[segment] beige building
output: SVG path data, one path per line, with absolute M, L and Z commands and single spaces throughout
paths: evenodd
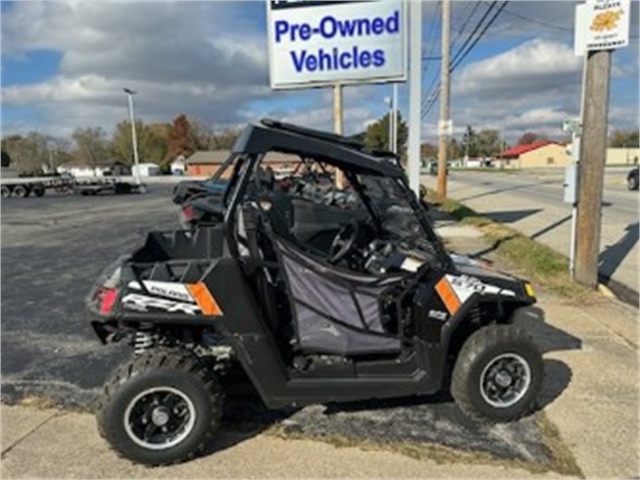
M 539 141 L 531 144 L 523 145 L 519 145 L 504 151 L 497 155 L 497 167 L 510 169 L 552 167 L 565 167 L 570 163 L 571 158 L 567 151 L 567 147 L 558 143 L 549 141 Z
M 640 156 L 640 148 L 608 148 L 607 152 L 606 165 L 638 165 Z

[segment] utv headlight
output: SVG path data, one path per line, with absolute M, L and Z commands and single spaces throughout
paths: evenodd
M 532 285 L 528 282 L 524 282 L 524 288 L 527 295 L 528 296 L 532 298 L 536 298 L 535 290 L 534 289 Z

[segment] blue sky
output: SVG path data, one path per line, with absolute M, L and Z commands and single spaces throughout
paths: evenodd
M 1 127 L 3 135 L 35 130 L 56 136 L 69 136 L 75 127 L 101 126 L 108 131 L 127 116 L 127 103 L 121 87 L 137 89 L 137 114 L 144 122 L 171 121 L 179 112 L 218 127 L 240 125 L 267 116 L 330 130 L 332 123 L 331 91 L 327 88 L 292 91 L 269 90 L 264 2 L 2 2 Z M 525 131 L 562 137 L 559 127 L 563 118 L 578 113 L 582 61 L 573 55 L 573 14 L 576 2 L 512 1 L 465 61 L 452 74 L 452 118 L 459 133 L 467 123 L 477 128 L 501 128 L 512 141 Z M 614 54 L 609 121 L 613 128 L 638 128 L 638 23 L 632 20 L 632 45 Z M 383 99 L 391 93 L 390 85 L 366 85 L 345 87 L 345 128 L 348 133 L 358 132 L 387 110 Z M 453 55 L 459 49 L 465 37 L 487 9 L 490 2 L 453 2 L 452 18 Z M 440 55 L 438 2 L 425 2 L 423 17 L 424 55 Z M 423 121 L 423 139 L 434 140 L 438 110 L 437 102 Z M 426 61 L 423 83 L 426 96 L 437 75 L 438 61 Z M 406 112 L 406 88 L 400 85 L 400 107 Z M 475 13 L 461 36 L 457 34 L 471 13 Z M 633 18 L 638 19 L 638 4 L 634 2 Z

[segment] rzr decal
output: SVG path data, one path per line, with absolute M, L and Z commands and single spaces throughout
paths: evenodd
M 452 316 L 475 292 L 481 295 L 488 294 L 495 294 L 512 297 L 516 295 L 512 290 L 502 289 L 493 285 L 486 284 L 476 278 L 465 275 L 457 276 L 447 274 L 439 280 L 435 287 L 436 291 L 449 312 Z
M 180 312 L 192 315 L 194 315 L 202 310 L 197 305 L 168 300 L 155 297 L 150 297 L 145 295 L 130 293 L 125 296 L 122 301 L 124 308 L 146 312 L 150 308 L 155 308 L 165 310 L 172 313 Z
M 223 313 L 219 305 L 205 284 L 202 282 L 191 284 L 151 280 L 143 280 L 141 285 L 136 281 L 129 282 L 128 287 L 137 290 L 146 290 L 152 297 L 143 296 L 146 298 L 153 298 L 165 302 L 164 305 L 182 305 L 181 310 L 187 313 L 196 312 L 200 312 L 205 315 L 221 316 Z M 141 302 L 128 303 L 125 307 L 136 309 L 141 309 Z M 166 302 L 166 297 L 175 302 Z M 168 309 L 161 306 L 156 306 L 156 308 Z

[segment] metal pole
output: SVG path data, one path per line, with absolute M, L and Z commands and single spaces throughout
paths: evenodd
M 388 114 L 388 129 L 387 150 L 392 152 L 393 122 L 393 117 L 392 113 L 393 109 L 393 97 L 385 97 L 385 100 L 389 107 Z
M 575 280 L 588 287 L 596 288 L 598 281 L 598 261 L 601 233 L 603 181 L 607 142 L 607 125 L 612 51 L 603 50 L 587 53 L 586 88 L 582 135 L 584 139 L 581 143 L 579 183 L 577 217 Z
M 392 117 L 393 132 L 392 137 L 392 152 L 398 154 L 398 84 L 394 82 L 393 87 L 392 106 L 393 104 Z
M 572 139 L 572 160 L 575 165 L 578 172 L 576 189 L 579 184 L 579 164 L 580 160 L 581 132 L 583 123 L 585 96 L 586 92 L 586 73 L 588 52 L 584 52 L 583 61 L 582 84 L 581 96 L 579 110 L 580 108 L 579 123 L 579 132 L 573 132 Z M 571 231 L 570 242 L 569 269 L 571 278 L 575 280 L 575 261 L 576 239 L 577 217 L 577 198 L 572 205 Z
M 336 83 L 333 88 L 333 98 L 334 132 L 339 135 L 343 135 L 343 103 L 342 84 Z M 341 170 L 337 170 L 335 180 L 337 188 L 342 189 L 345 187 L 344 175 Z
M 448 133 L 450 118 L 449 106 L 450 98 L 450 88 L 449 84 L 450 76 L 450 19 L 451 7 L 450 0 L 442 0 L 442 43 L 441 47 L 442 53 L 441 76 L 440 111 L 438 162 L 437 192 L 440 197 L 447 196 L 447 149 L 449 141 L 449 131 Z
M 421 131 L 421 107 L 422 85 L 422 1 L 414 1 L 409 4 L 410 10 L 410 14 L 409 65 L 410 69 L 409 76 L 410 83 L 409 102 L 409 133 L 408 156 L 409 180 L 410 186 L 418 198 L 420 198 L 420 153 Z
M 134 159 L 135 171 L 134 177 L 137 185 L 141 185 L 140 174 L 137 141 L 136 128 L 134 110 L 134 105 L 133 96 L 136 92 L 126 88 L 124 90 L 128 97 L 129 111 L 130 117 L 130 121 L 132 128 L 132 143 Z

